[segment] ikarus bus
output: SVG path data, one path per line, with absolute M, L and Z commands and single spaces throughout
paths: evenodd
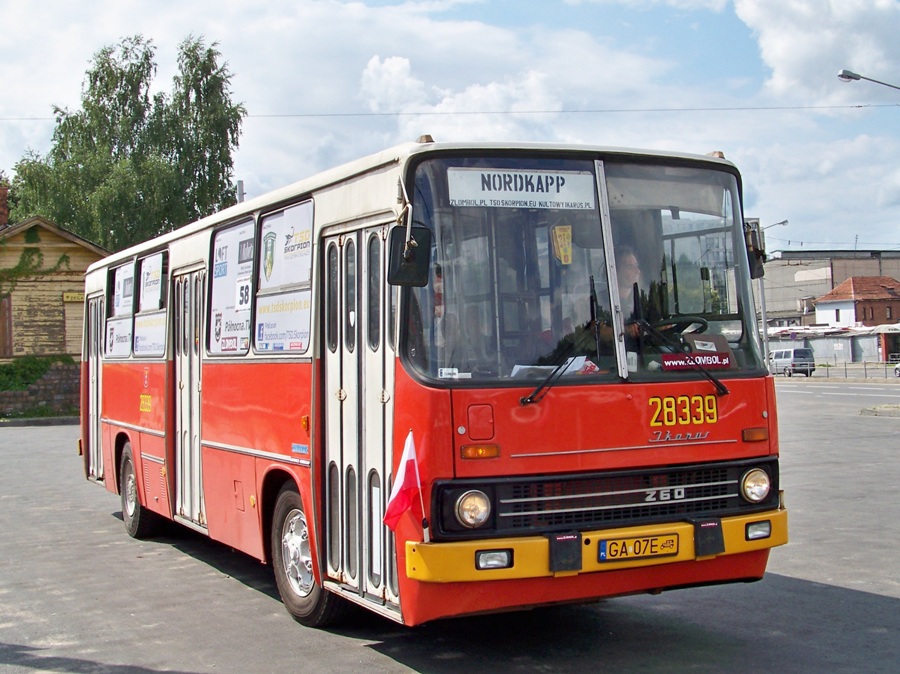
M 283 602 L 294 619 L 309 626 L 328 625 L 354 603 L 409 626 L 440 618 L 763 578 L 771 548 L 787 543 L 787 516 L 780 489 L 774 384 L 761 352 L 750 282 L 761 274 L 760 253 L 743 223 L 740 172 L 722 157 L 566 145 L 434 142 L 425 138 L 369 156 L 241 204 L 99 261 L 86 272 L 81 449 L 87 478 L 121 495 L 126 530 L 134 537 L 150 536 L 161 521 L 171 519 L 272 565 Z

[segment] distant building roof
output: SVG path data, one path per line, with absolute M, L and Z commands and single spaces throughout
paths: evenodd
M 835 287 L 829 292 L 816 300 L 817 304 L 825 302 L 840 301 L 847 301 L 900 300 L 900 282 L 890 276 L 855 276 L 847 279 Z
M 900 257 L 900 250 L 876 250 L 872 249 L 854 250 L 819 249 L 819 250 L 804 249 L 798 250 L 772 251 L 771 259 L 795 260 L 814 259 L 861 259 L 880 258 L 887 259 Z

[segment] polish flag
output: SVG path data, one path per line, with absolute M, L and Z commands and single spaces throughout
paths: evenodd
M 393 532 L 401 516 L 412 507 L 415 497 L 420 494 L 421 487 L 415 448 L 412 431 L 410 431 L 405 443 L 403 452 L 392 488 L 383 521 Z

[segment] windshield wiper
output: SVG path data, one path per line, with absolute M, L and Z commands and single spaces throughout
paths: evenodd
M 634 322 L 640 327 L 642 332 L 648 334 L 656 339 L 661 346 L 667 346 L 674 349 L 683 355 L 688 364 L 701 373 L 713 384 L 719 396 L 723 396 L 730 393 L 729 389 L 716 377 L 697 361 L 692 355 L 690 351 L 665 335 L 654 327 L 644 319 L 640 319 Z
M 564 353 L 564 358 L 532 392 L 527 396 L 521 398 L 519 402 L 523 405 L 540 402 L 557 380 L 562 377 L 565 372 L 565 368 L 573 361 L 569 356 L 576 346 L 574 340 Z
M 531 394 L 520 399 L 521 405 L 540 402 L 549 390 L 565 373 L 565 369 L 572 361 L 571 355 L 579 341 L 578 336 L 578 328 L 572 334 L 572 341 L 560 356 L 561 361 L 535 389 Z M 589 299 L 590 309 L 590 321 L 584 326 L 584 330 L 593 330 L 597 358 L 599 363 L 601 349 L 600 324 L 598 317 L 598 301 L 595 286 L 594 275 L 589 275 L 590 295 Z
M 594 275 L 592 273 L 589 278 L 590 292 L 590 325 L 593 329 L 595 341 L 597 361 L 599 364 L 601 356 L 601 348 L 600 325 L 598 318 L 598 302 L 595 285 Z

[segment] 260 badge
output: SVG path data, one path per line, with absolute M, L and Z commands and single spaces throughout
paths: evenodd
M 678 426 L 712 424 L 718 422 L 717 397 L 712 395 L 657 396 L 649 398 L 648 403 L 652 409 L 652 413 L 650 427 Z

